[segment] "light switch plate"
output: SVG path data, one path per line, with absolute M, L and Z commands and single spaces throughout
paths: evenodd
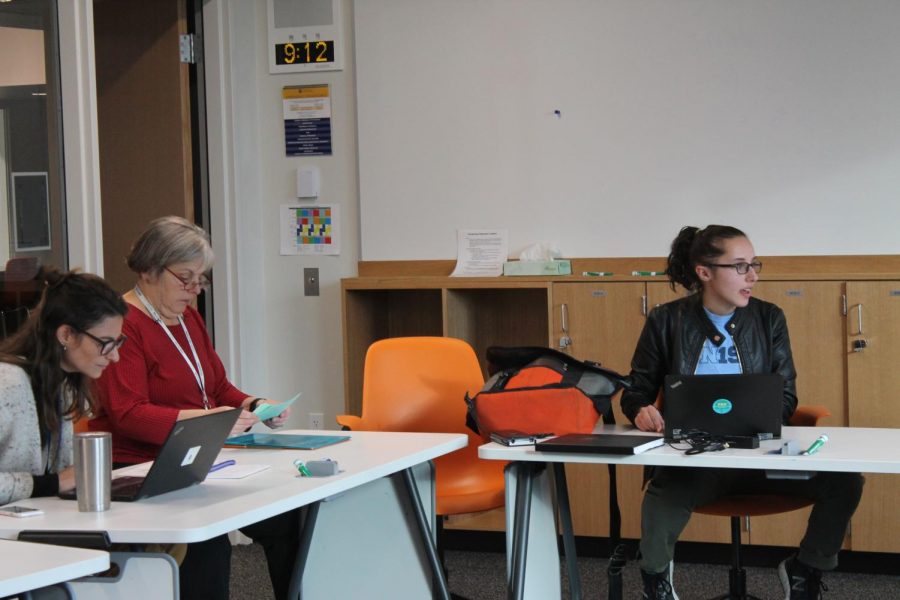
M 303 272 L 304 282 L 304 296 L 319 296 L 319 268 L 304 268 Z

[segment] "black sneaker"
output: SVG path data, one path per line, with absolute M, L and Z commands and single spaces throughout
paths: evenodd
M 808 566 L 799 561 L 795 555 L 788 558 L 781 562 L 778 568 L 779 577 L 781 581 L 785 595 L 785 600 L 820 600 L 823 596 L 823 592 L 828 590 L 821 578 L 823 574 L 817 569 Z
M 679 600 L 671 584 L 671 576 L 674 564 L 670 563 L 669 568 L 662 572 L 657 574 L 651 574 L 641 570 L 641 574 L 643 582 L 643 594 L 641 598 L 651 600 Z

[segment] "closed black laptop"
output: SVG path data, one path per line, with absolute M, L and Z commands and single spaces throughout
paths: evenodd
M 630 455 L 639 454 L 653 448 L 662 446 L 664 442 L 662 437 L 652 435 L 599 433 L 601 434 L 568 434 L 556 437 L 536 444 L 534 450 L 542 452 L 566 452 L 600 454 L 619 454 Z
M 161 449 L 146 476 L 124 476 L 113 478 L 110 498 L 115 501 L 133 501 L 185 488 L 203 481 L 221 450 L 241 411 L 237 409 L 205 414 L 198 417 L 176 421 Z M 64 499 L 75 499 L 75 493 L 71 490 L 60 494 Z
M 663 413 L 665 424 L 665 437 L 668 441 L 681 439 L 686 431 L 699 430 L 715 435 L 748 436 L 766 432 L 776 438 L 781 436 L 784 381 L 779 374 L 743 374 L 739 375 L 670 375 L 665 378 Z

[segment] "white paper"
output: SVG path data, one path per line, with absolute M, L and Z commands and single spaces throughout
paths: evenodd
M 450 276 L 457 277 L 496 277 L 502 275 L 503 265 L 508 259 L 508 232 L 504 229 L 497 230 L 458 230 L 458 245 L 457 264 Z

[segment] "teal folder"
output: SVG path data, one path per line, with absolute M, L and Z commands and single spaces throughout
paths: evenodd
M 248 433 L 226 439 L 225 446 L 250 448 L 275 448 L 308 450 L 320 448 L 349 440 L 351 436 L 343 435 L 311 435 L 256 433 Z

